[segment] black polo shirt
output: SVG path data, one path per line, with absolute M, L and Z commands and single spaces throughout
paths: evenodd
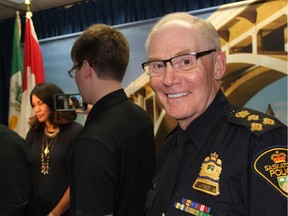
M 149 192 L 147 200 L 147 215 L 160 215 L 164 212 L 166 216 L 179 215 L 210 215 L 219 216 L 244 215 L 255 216 L 272 215 L 283 216 L 287 214 L 287 159 L 287 127 L 273 117 L 245 108 L 240 108 L 230 105 L 223 93 L 219 91 L 215 99 L 205 113 L 193 121 L 185 131 L 177 127 L 168 138 L 160 154 L 156 176 L 153 181 L 153 187 Z
M 93 216 L 110 214 L 123 216 L 144 215 L 145 203 L 147 192 L 154 174 L 155 156 L 153 125 L 148 114 L 139 106 L 129 101 L 123 89 L 120 89 L 105 96 L 96 103 L 91 110 L 88 116 L 83 130 L 73 144 L 71 166 L 71 215 Z

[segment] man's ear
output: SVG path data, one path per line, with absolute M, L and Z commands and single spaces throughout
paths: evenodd
M 83 60 L 82 66 L 84 70 L 84 78 L 87 79 L 93 75 L 94 71 L 93 66 L 92 68 L 87 60 Z
M 226 57 L 224 53 L 225 52 L 219 51 L 217 51 L 214 57 L 215 58 L 214 79 L 218 81 L 221 80 L 225 73 L 226 69 Z

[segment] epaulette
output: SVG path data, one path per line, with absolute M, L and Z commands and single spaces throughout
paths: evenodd
M 240 108 L 242 109 L 233 110 L 233 109 L 229 111 L 229 115 L 228 116 L 227 121 L 234 124 L 246 127 L 253 134 L 257 137 L 261 136 L 263 134 L 276 128 L 282 127 L 282 125 L 279 121 L 279 120 L 274 117 L 267 114 L 256 111 L 251 109 L 245 108 Z

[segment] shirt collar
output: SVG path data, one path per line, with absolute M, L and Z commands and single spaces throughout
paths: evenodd
M 215 127 L 220 119 L 224 117 L 223 116 L 229 107 L 229 103 L 226 97 L 221 90 L 219 90 L 215 98 L 211 104 L 203 114 L 196 119 L 191 123 L 190 124 L 186 130 L 189 135 L 190 138 L 193 142 L 198 150 L 200 150 L 209 135 Z
M 117 90 L 112 92 L 106 95 L 99 100 L 94 104 L 87 117 L 86 123 L 90 121 L 92 118 L 103 110 L 115 104 L 117 104 L 125 101 L 128 99 L 126 94 L 125 93 L 124 89 L 119 89 Z

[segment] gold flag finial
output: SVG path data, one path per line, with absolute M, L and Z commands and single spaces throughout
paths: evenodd
M 25 0 L 26 10 L 26 18 L 30 19 L 32 17 L 32 13 L 30 9 L 30 0 Z

